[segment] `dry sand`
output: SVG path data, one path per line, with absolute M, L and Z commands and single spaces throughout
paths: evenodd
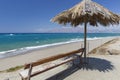
M 94 49 L 89 53 L 92 54 L 97 54 L 98 56 L 98 54 L 102 55 L 100 54 L 105 55 L 119 55 L 120 53 L 120 38 L 115 38 L 117 39 L 114 39 L 110 41 L 109 41 L 106 43 Z
M 67 80 L 119 80 L 116 78 L 119 78 L 120 74 L 120 61 L 119 63 L 120 56 L 118 55 L 90 55 L 89 61 L 89 65 L 86 67 L 82 66 L 78 68 L 74 67 L 69 68 L 71 69 L 66 68 L 69 66 L 64 65 L 51 70 L 37 76 L 31 79 L 34 80 Z M 3 59 L 0 59 L 0 71 L 5 70 L 9 68 L 14 67 L 20 65 L 22 65 L 26 63 L 35 61 L 40 59 L 46 57 L 58 54 L 67 52 L 78 49 L 82 46 L 80 45 L 84 43 L 82 42 L 76 42 L 68 44 L 53 47 L 49 47 L 47 48 L 35 51 L 33 51 L 23 55 L 20 55 Z M 89 51 L 90 51 L 95 48 L 101 45 L 110 40 L 115 39 L 113 38 L 103 38 L 105 39 L 100 39 L 88 41 L 89 43 Z M 0 73 L 0 80 L 4 80 L 8 78 L 11 80 L 20 80 L 20 76 L 18 75 L 18 71 L 14 72 L 8 73 Z M 60 72 L 61 73 L 56 76 L 54 75 Z

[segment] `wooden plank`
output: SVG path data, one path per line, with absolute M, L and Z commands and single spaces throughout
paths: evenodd
M 84 51 L 84 48 L 82 48 L 71 52 L 60 54 L 53 56 L 41 59 L 35 62 L 30 63 L 25 65 L 25 69 L 29 68 L 29 67 L 31 63 L 33 67 L 38 65 L 52 61 L 65 57 L 73 54 L 79 53 Z
M 65 60 L 61 61 L 58 63 L 54 63 L 49 66 L 50 67 L 44 67 L 37 70 L 33 68 L 35 67 L 32 68 L 34 69 L 31 71 L 31 75 L 29 75 L 29 77 L 32 77 L 39 74 L 54 68 L 64 64 L 73 60 L 77 58 L 75 57 L 73 58 L 69 58 Z M 29 69 L 27 69 L 25 70 L 20 72 L 19 74 L 20 74 L 22 78 L 27 79 L 28 78 L 28 76 L 27 74 L 29 73 Z M 29 80 L 31 78 L 28 79 Z
M 49 70 L 59 66 L 69 62 L 75 59 L 76 58 L 71 58 L 69 59 L 68 59 L 59 63 L 58 63 L 55 65 L 43 70 L 44 71 L 40 71 L 33 73 L 35 74 L 31 74 L 31 78 L 32 77 L 39 74 Z

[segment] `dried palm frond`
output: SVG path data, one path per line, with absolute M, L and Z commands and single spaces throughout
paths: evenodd
M 113 13 L 107 9 L 100 5 L 95 2 L 94 2 L 90 0 L 83 0 L 82 2 L 76 5 L 72 8 L 70 8 L 70 9 L 63 12 L 59 14 L 52 19 L 53 22 L 59 22 L 57 23 L 62 24 L 67 25 L 65 24 L 69 23 L 73 26 L 77 26 L 86 22 L 93 26 L 98 26 L 96 25 L 100 24 L 104 26 L 107 26 L 111 24 L 113 25 L 114 24 L 119 24 L 120 20 L 120 16 L 116 14 Z

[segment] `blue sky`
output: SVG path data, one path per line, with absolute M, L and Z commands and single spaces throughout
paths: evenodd
M 83 30 L 82 26 L 78 28 L 75 29 L 68 26 L 65 28 L 61 25 L 59 25 L 55 23 L 51 23 L 50 20 L 52 18 L 56 15 L 64 10 L 71 8 L 73 6 L 81 1 L 82 0 L 0 0 L 0 33 L 6 33 L 23 32 L 56 32 L 75 32 L 75 31 L 79 32 L 80 31 L 76 29 L 81 29 L 80 32 Z M 120 14 L 120 0 L 92 0 L 102 5 L 107 8 L 113 12 Z M 111 32 L 116 30 L 120 31 L 120 30 L 118 30 L 120 26 L 118 27 L 114 27 L 115 30 L 112 29 L 114 28 L 104 28 L 101 26 L 98 28 L 102 31 L 103 29 L 103 31 L 107 29 L 111 31 Z M 92 27 L 91 26 L 90 30 L 91 32 Z M 96 29 L 98 29 L 97 27 Z

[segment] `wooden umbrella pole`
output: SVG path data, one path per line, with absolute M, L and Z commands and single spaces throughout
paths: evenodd
M 86 50 L 87 38 L 87 22 L 85 21 L 84 27 L 85 25 L 84 30 L 84 61 L 86 64 Z

